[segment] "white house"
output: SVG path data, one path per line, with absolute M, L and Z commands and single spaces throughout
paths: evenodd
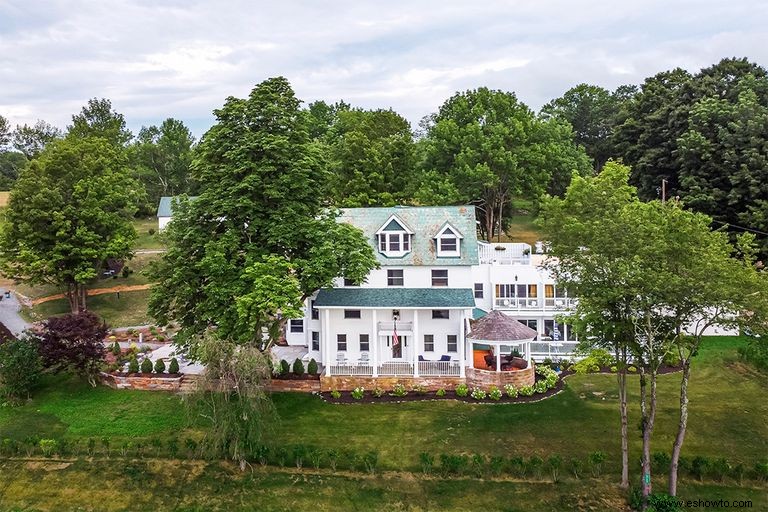
M 173 215 L 173 202 L 176 196 L 164 196 L 160 198 L 156 215 L 158 220 L 158 231 L 163 230 L 171 220 Z M 196 196 L 190 196 L 189 199 L 193 200 L 197 198 Z

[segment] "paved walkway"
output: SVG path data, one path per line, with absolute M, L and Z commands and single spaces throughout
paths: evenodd
M 31 326 L 31 324 L 24 320 L 19 314 L 21 306 L 16 297 L 12 292 L 10 298 L 3 298 L 0 302 L 0 321 L 16 336 L 20 335 L 23 331 Z M 4 294 L 5 290 L 0 288 L 0 293 Z

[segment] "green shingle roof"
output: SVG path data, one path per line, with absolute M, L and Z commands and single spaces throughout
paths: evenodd
M 339 221 L 349 223 L 361 229 L 375 251 L 379 263 L 383 266 L 396 266 L 415 265 L 438 266 L 478 265 L 478 259 L 475 210 L 473 206 L 445 206 L 443 207 L 403 207 L 357 208 L 342 209 Z M 400 258 L 390 258 L 380 253 L 376 245 L 375 235 L 393 214 L 413 231 L 411 252 Z M 460 257 L 437 257 L 434 237 L 448 223 L 462 236 Z
M 162 196 L 160 200 L 157 211 L 157 217 L 172 217 L 172 205 L 173 199 L 177 196 Z M 189 199 L 192 200 L 197 199 L 197 196 L 189 196 Z
M 320 290 L 315 301 L 316 307 L 407 308 L 411 307 L 432 308 L 473 308 L 475 303 L 472 289 L 428 288 L 335 288 Z

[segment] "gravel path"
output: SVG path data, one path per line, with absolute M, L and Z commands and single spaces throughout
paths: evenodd
M 3 297 L 0 301 L 0 321 L 16 336 L 20 335 L 23 331 L 31 326 L 31 324 L 25 321 L 19 314 L 20 309 L 21 307 L 14 293 L 11 293 L 10 298 L 4 296 L 5 289 L 0 289 L 0 293 L 3 293 Z

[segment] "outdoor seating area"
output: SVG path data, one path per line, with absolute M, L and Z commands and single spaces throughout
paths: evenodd
M 500 360 L 501 363 L 499 367 L 500 371 L 515 371 L 524 369 L 528 367 L 528 361 L 521 357 L 515 352 L 501 355 Z M 497 365 L 497 358 L 491 351 L 487 351 L 483 357 L 487 369 L 494 370 L 495 372 Z

